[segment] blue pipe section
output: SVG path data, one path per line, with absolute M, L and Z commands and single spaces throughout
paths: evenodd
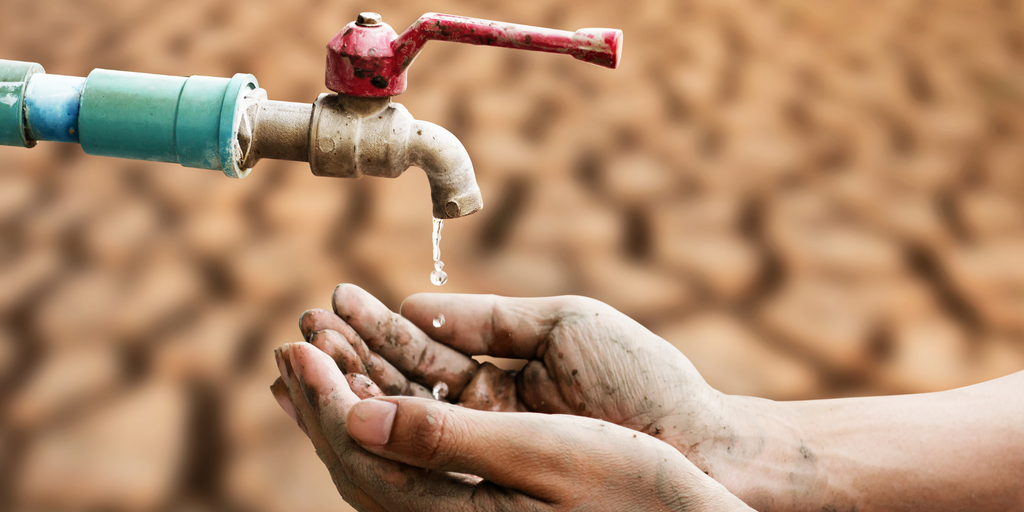
M 82 93 L 86 83 L 86 78 L 38 73 L 30 78 L 25 94 L 25 118 L 27 122 L 28 133 L 33 140 L 80 143 L 78 120 Z
M 96 69 L 86 78 L 46 74 L 41 66 L 33 63 L 0 60 L 0 145 L 32 147 L 39 141 L 79 143 L 87 154 L 143 160 L 179 163 L 184 166 L 220 170 L 229 177 L 242 178 L 250 171 L 238 167 L 244 155 L 237 140 L 244 107 L 243 98 L 260 87 L 253 75 L 237 74 L 231 78 L 169 76 Z

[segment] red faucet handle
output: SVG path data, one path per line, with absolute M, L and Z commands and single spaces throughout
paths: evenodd
M 622 31 L 615 29 L 589 28 L 573 32 L 435 13 L 426 13 L 399 36 L 376 13 L 362 13 L 356 21 L 348 25 L 332 39 L 328 46 L 326 85 L 333 91 L 349 95 L 378 97 L 398 95 L 406 89 L 406 71 L 427 41 L 436 40 L 546 52 L 568 54 L 579 60 L 615 69 L 621 57 L 622 43 Z
M 446 41 L 544 52 L 568 54 L 579 60 L 611 68 L 617 67 L 621 55 L 622 31 L 617 29 L 587 28 L 573 32 L 436 13 L 426 13 L 399 36 L 393 47 L 403 70 L 410 64 L 425 43 L 430 40 Z

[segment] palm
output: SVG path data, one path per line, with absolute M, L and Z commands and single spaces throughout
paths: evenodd
M 332 329 L 351 331 L 349 342 L 370 347 L 368 357 L 380 362 L 366 365 L 372 378 L 385 392 L 429 396 L 429 388 L 439 381 L 446 382 L 461 405 L 472 408 L 499 411 L 527 411 L 588 416 L 660 437 L 685 453 L 714 433 L 721 416 L 720 395 L 706 384 L 683 354 L 636 322 L 603 303 L 580 297 L 561 297 L 540 299 L 514 299 L 491 296 L 433 294 L 416 295 L 407 299 L 399 316 L 364 291 L 352 285 L 339 285 L 333 297 L 335 313 L 314 309 L 304 315 L 301 325 L 308 340 L 313 331 Z M 527 365 L 515 376 L 488 364 L 478 365 L 470 355 L 487 355 L 528 360 Z M 438 314 L 444 314 L 447 320 L 441 327 L 432 325 Z M 382 365 L 394 365 L 389 371 L 380 370 Z
M 691 363 L 674 347 L 639 324 L 604 304 L 590 300 L 573 300 L 580 305 L 563 313 L 542 343 L 536 358 L 531 360 L 516 379 L 518 396 L 527 409 L 538 412 L 567 413 L 597 418 L 690 446 L 694 441 L 689 434 L 697 427 L 702 430 L 707 425 L 694 425 L 692 420 L 707 415 L 716 393 L 705 383 Z M 552 392 L 552 383 L 558 394 Z

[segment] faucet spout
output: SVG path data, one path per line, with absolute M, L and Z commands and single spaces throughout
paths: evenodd
M 482 208 L 483 204 L 480 190 L 475 179 L 475 175 L 469 155 L 460 141 L 450 132 L 436 124 L 424 121 L 414 121 L 411 128 L 407 148 L 409 163 L 423 169 L 427 175 L 430 186 L 434 217 L 440 219 L 461 217 L 474 213 Z
M 482 208 L 482 198 L 468 153 L 456 136 L 436 124 L 415 120 L 402 104 L 390 102 L 390 98 L 364 98 L 324 93 L 313 105 L 265 100 L 257 95 L 256 106 L 246 110 L 239 136 L 239 146 L 248 149 L 243 160 L 247 169 L 263 158 L 308 161 L 313 173 L 318 176 L 359 178 L 364 175 L 395 178 L 402 174 L 412 165 L 425 170 L 430 185 L 433 217 L 441 219 L 451 219 L 474 213 Z

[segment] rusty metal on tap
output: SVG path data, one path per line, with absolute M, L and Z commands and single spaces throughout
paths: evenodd
M 346 25 L 328 44 L 325 84 L 330 90 L 344 94 L 363 97 L 383 97 L 401 94 L 407 88 L 407 70 L 428 40 L 433 40 L 554 53 L 567 54 L 579 60 L 615 69 L 621 57 L 622 31 L 615 29 L 593 28 L 581 29 L 573 32 L 436 13 L 425 13 L 399 36 L 378 14 L 366 12 L 360 14 L 357 20 Z
M 434 40 L 566 54 L 583 61 L 615 69 L 621 56 L 622 31 L 613 29 L 583 29 L 572 32 L 433 13 L 425 14 L 399 36 L 377 13 L 364 12 L 329 41 L 326 66 L 326 86 L 337 94 L 323 94 L 312 104 L 270 100 L 253 75 L 239 74 L 232 78 L 177 77 L 96 69 L 87 78 L 47 75 L 39 64 L 0 60 L 0 145 L 31 147 L 41 140 L 80 143 L 87 154 L 179 163 L 186 166 L 221 170 L 230 177 L 243 178 L 262 159 L 305 161 L 316 176 L 357 178 L 361 176 L 398 177 L 412 165 L 424 169 L 430 183 L 433 216 L 442 220 L 470 215 L 483 207 L 483 201 L 467 150 L 453 134 L 433 123 L 417 120 L 401 105 L 390 98 L 407 90 L 407 70 L 428 40 Z

